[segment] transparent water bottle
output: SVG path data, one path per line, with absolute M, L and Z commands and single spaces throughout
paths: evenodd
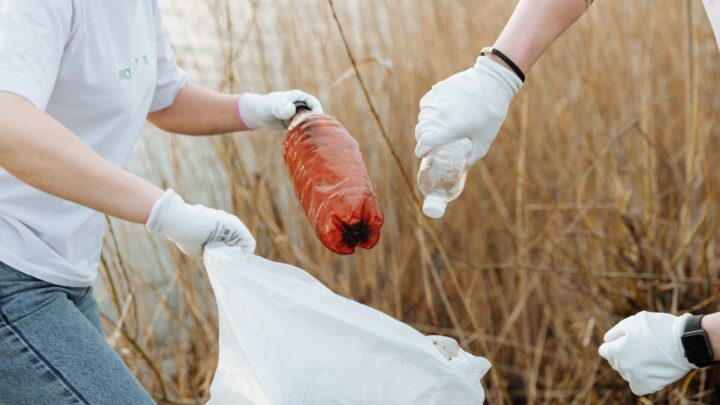
M 441 218 L 444 214 L 448 203 L 459 197 L 464 187 L 470 162 L 472 144 L 469 139 L 462 139 L 439 147 L 430 152 L 421 162 L 417 180 L 420 192 L 425 196 L 423 208 L 424 214 L 432 218 Z

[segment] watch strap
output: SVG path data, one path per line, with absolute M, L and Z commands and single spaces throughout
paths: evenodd
M 706 315 L 702 314 L 700 315 L 692 315 L 688 317 L 685 324 L 684 331 L 685 333 L 694 331 L 701 330 L 701 324 L 702 318 Z
M 691 315 L 686 321 L 684 329 L 684 333 L 688 333 L 692 332 L 701 331 L 705 334 L 705 339 L 707 339 L 707 336 L 701 326 L 702 318 L 706 315 L 702 314 L 700 315 Z M 710 359 L 696 361 L 692 363 L 700 368 L 707 367 L 713 365 L 718 364 L 718 361 L 713 360 L 712 349 L 708 342 L 708 347 L 710 347 Z
M 699 361 L 692 364 L 695 364 L 697 367 L 702 368 L 703 368 L 711 366 L 718 364 L 718 361 L 712 360 L 706 360 L 704 361 Z

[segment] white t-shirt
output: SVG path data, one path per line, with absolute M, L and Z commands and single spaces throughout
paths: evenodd
M 177 67 L 174 56 L 163 34 L 157 0 L 0 0 L 0 90 L 21 95 L 56 119 L 106 159 L 119 166 L 125 165 L 148 113 L 169 107 L 187 80 L 187 75 Z M 47 194 L 21 182 L 0 168 L 0 261 L 22 272 L 51 283 L 74 287 L 90 286 L 96 278 L 105 224 L 104 215 L 88 208 Z
M 716 36 L 719 47 L 720 45 L 720 0 L 703 0 L 707 13 Z

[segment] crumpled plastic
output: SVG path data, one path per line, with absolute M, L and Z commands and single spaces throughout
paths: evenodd
M 383 222 L 383 215 L 380 203 L 375 193 L 357 142 L 345 128 L 332 117 L 301 110 L 291 121 L 284 141 L 283 156 L 293 182 L 296 194 L 306 215 L 318 238 L 327 248 L 338 254 L 353 254 L 356 247 L 370 249 L 378 243 Z
M 370 405 L 376 404 L 411 405 L 483 404 L 484 394 L 480 381 L 491 365 L 486 359 L 461 351 L 451 360 L 443 356 L 430 340 L 411 327 L 369 307 L 337 295 L 303 270 L 289 265 L 277 263 L 255 256 L 248 260 L 239 249 L 214 246 L 206 248 L 204 261 L 217 301 L 219 317 L 220 354 L 218 367 L 210 390 L 211 396 L 210 405 L 268 404 L 281 405 L 325 404 Z

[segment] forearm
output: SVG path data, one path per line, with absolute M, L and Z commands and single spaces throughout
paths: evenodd
M 152 113 L 148 116 L 148 120 L 159 128 L 169 132 L 188 135 L 212 135 L 247 130 L 238 118 L 237 111 L 238 95 L 228 95 L 206 89 L 189 82 L 178 94 L 172 105 L 166 109 Z
M 505 54 L 523 70 L 526 74 L 534 64 L 553 42 L 568 28 L 584 14 L 592 0 L 520 0 L 513 14 L 493 46 Z
M 106 161 L 76 136 L 47 114 L 37 110 L 33 105 L 23 98 L 12 94 L 0 92 L 0 166 L 18 179 L 44 192 L 79 204 L 118 218 L 138 223 L 145 223 L 155 201 L 163 194 L 162 190 L 137 176 Z
M 720 361 L 720 312 L 704 316 L 702 319 L 701 326 L 708 336 L 712 347 L 714 356 L 714 360 Z

